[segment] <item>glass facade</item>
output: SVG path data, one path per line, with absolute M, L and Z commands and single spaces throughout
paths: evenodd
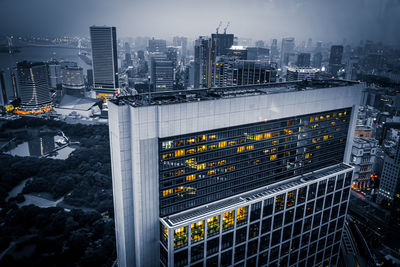
M 277 194 L 273 197 L 267 195 L 251 200 L 245 205 L 224 213 L 214 215 L 172 230 L 176 234 L 187 235 L 184 229 L 193 231 L 193 225 L 204 225 L 204 219 L 207 223 L 203 239 L 186 241 L 183 245 L 174 243 L 174 247 L 169 250 L 174 262 L 183 262 L 189 266 L 226 266 L 230 265 L 239 266 L 336 266 L 344 223 L 347 211 L 352 170 L 345 173 L 311 181 L 305 185 L 290 188 Z M 209 222 L 219 222 L 219 216 L 227 223 L 226 231 L 218 232 L 217 236 L 208 228 L 215 229 L 214 224 Z M 324 195 L 314 197 L 309 191 L 327 186 L 330 190 Z M 305 207 L 312 207 L 312 212 L 308 215 Z M 334 194 L 341 195 L 335 203 Z M 322 202 L 321 210 L 318 210 L 318 201 Z M 160 244 L 164 244 L 163 235 Z M 244 218 L 244 222 L 237 219 Z
M 268 121 L 192 134 L 159 139 L 159 182 L 160 216 L 169 215 L 254 189 L 328 166 L 342 162 L 345 149 L 347 133 L 351 114 L 351 108 Z M 275 211 L 290 207 L 298 197 L 294 193 L 286 204 L 275 207 Z M 310 196 L 318 197 L 325 191 L 330 189 L 325 186 L 317 189 Z M 304 193 L 300 192 L 299 197 L 305 198 Z

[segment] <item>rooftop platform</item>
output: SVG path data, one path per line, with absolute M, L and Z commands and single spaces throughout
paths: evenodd
M 179 90 L 158 92 L 144 93 L 132 96 L 121 96 L 115 99 L 111 100 L 114 104 L 119 105 L 127 104 L 136 107 L 156 105 L 163 105 L 213 100 L 247 96 L 252 96 L 274 94 L 318 89 L 351 86 L 360 83 L 355 81 L 339 80 L 332 79 L 330 80 L 299 81 L 276 83 L 271 83 L 256 85 L 235 86 L 229 87 L 222 87 L 198 89 Z
M 162 218 L 170 227 L 174 227 L 180 224 L 206 217 L 209 213 L 209 215 L 217 213 L 227 209 L 234 209 L 238 206 L 242 206 L 249 205 L 249 202 L 253 202 L 258 199 L 261 199 L 267 196 L 295 187 L 308 184 L 313 181 L 334 174 L 338 172 L 350 170 L 354 168 L 346 164 L 343 163 L 325 168 L 314 172 L 299 176 L 280 182 L 247 192 L 233 197 L 226 200 L 221 200 L 208 205 L 203 206 L 186 211 L 173 215 Z

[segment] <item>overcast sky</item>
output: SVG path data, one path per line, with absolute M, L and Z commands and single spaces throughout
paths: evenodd
M 206 35 L 214 32 L 220 21 L 224 22 L 222 29 L 229 20 L 231 24 L 228 32 L 240 37 L 265 40 L 287 36 L 293 36 L 300 41 L 312 36 L 313 40 L 332 41 L 340 41 L 345 38 L 350 41 L 357 41 L 363 39 L 380 40 L 386 43 L 400 44 L 400 0 L 0 0 L 0 34 L 36 34 L 53 36 L 58 35 L 88 35 L 88 26 L 93 25 L 103 25 L 116 26 L 118 37 L 137 36 L 145 36 L 167 38 L 177 35 L 187 36 L 192 38 L 201 35 Z

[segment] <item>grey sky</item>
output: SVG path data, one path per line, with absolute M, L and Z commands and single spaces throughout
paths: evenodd
M 209 34 L 214 31 L 221 20 L 225 23 L 230 20 L 231 25 L 228 31 L 240 37 L 268 40 L 285 36 L 293 36 L 302 41 L 311 36 L 314 40 L 337 41 L 344 39 L 357 41 L 361 39 L 381 40 L 387 43 L 400 43 L 400 35 L 397 27 L 400 23 L 400 0 L 146 0 L 11 0 L 0 0 L 0 34 L 10 34 L 75 35 L 88 35 L 88 26 L 93 25 L 108 25 L 117 26 L 118 37 L 152 36 L 166 38 L 176 35 L 182 35 L 190 37 Z

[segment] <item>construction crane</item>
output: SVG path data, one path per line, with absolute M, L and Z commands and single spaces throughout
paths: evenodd
M 222 25 L 222 21 L 220 21 L 219 25 L 216 29 L 216 34 L 218 34 L 219 30 Z
M 226 32 L 229 26 L 230 26 L 230 22 L 229 21 L 224 29 L 224 34 L 226 34 Z

